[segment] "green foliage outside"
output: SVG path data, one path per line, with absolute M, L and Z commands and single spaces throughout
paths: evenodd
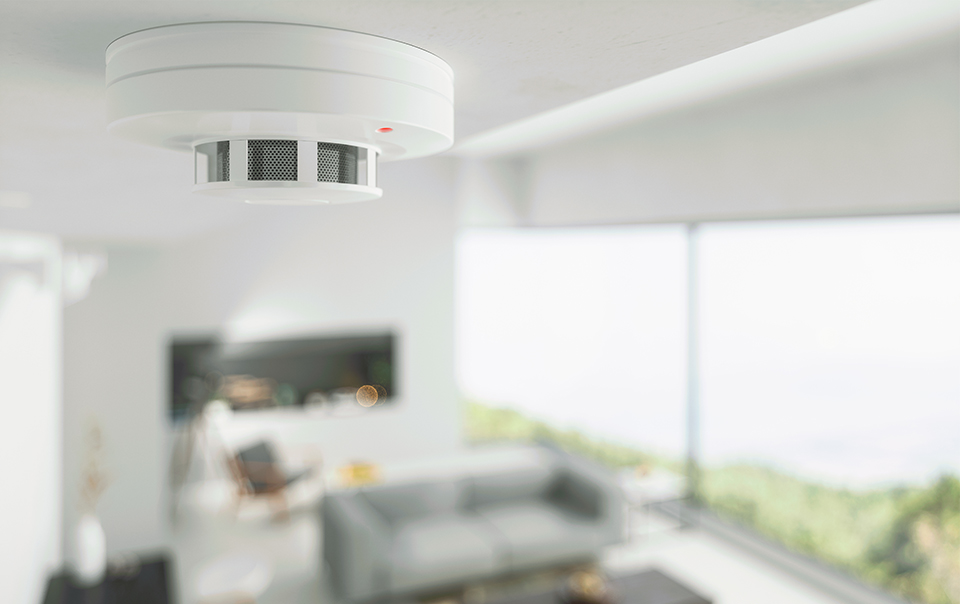
M 796 551 L 823 560 L 911 601 L 933 604 L 954 604 L 960 602 L 960 480 L 954 476 L 943 476 L 929 488 L 896 488 L 866 491 L 853 491 L 814 484 L 760 466 L 738 465 L 704 470 L 703 476 L 703 496 L 706 504 L 723 516 L 748 526 Z
M 702 470 L 702 496 L 706 504 L 720 515 L 750 527 L 796 551 L 830 563 L 906 599 L 927 604 L 960 604 L 960 478 L 946 475 L 929 488 L 895 488 L 866 491 L 856 491 L 814 484 L 759 465 L 735 465 Z M 529 418 L 516 411 L 470 402 L 466 404 L 465 434 L 469 442 L 514 441 L 532 442 L 547 441 L 615 468 L 631 467 L 643 464 L 682 472 L 682 462 L 588 436 L 576 430 L 563 430 Z
M 598 461 L 612 468 L 631 467 L 642 465 L 659 466 L 678 472 L 682 471 L 681 462 L 640 451 L 634 448 L 606 442 L 595 438 L 591 438 L 575 430 L 562 430 L 540 421 L 533 420 L 514 410 L 503 408 L 497 408 L 474 402 L 467 402 L 465 425 L 467 442 L 476 443 L 503 441 L 538 442 L 550 442 L 564 449 Z

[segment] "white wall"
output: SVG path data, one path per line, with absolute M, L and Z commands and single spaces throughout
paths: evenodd
M 165 509 L 161 504 L 165 490 L 165 442 L 164 423 L 165 383 L 163 374 L 165 325 L 164 316 L 166 289 L 162 280 L 163 254 L 158 248 L 109 246 L 107 273 L 93 282 L 88 297 L 64 309 L 64 542 L 69 563 L 73 549 L 73 531 L 80 513 L 79 488 L 89 443 L 89 432 L 95 423 L 102 431 L 103 463 L 109 482 L 97 508 L 105 532 L 108 552 L 131 550 L 143 551 L 165 545 L 166 520 Z
M 3 485 L 0 501 L 0 602 L 15 604 L 32 604 L 41 600 L 47 576 L 59 566 L 61 559 L 60 526 L 61 487 L 61 417 L 60 406 L 61 378 L 60 355 L 61 329 L 60 246 L 55 237 L 0 231 L 0 407 L 3 411 L 3 420 L 0 424 L 0 457 L 3 461 Z
M 382 200 L 340 206 L 293 208 L 271 213 L 267 219 L 176 249 L 170 265 L 176 298 L 171 326 L 181 333 L 202 333 L 218 327 L 228 339 L 243 340 L 394 330 L 399 338 L 399 398 L 392 408 L 376 409 L 359 418 L 321 419 L 299 416 L 289 419 L 287 414 L 235 414 L 236 434 L 277 434 L 287 441 L 318 443 L 328 464 L 336 465 L 356 458 L 377 461 L 448 453 L 460 445 L 459 412 L 453 365 L 453 276 L 455 223 L 454 191 L 455 159 L 434 158 L 381 165 L 381 185 L 385 192 Z
M 462 199 L 466 224 L 568 225 L 691 221 L 952 211 L 960 209 L 960 43 L 952 34 L 858 60 L 745 89 L 736 94 L 665 112 L 600 134 L 554 146 L 525 157 L 524 173 L 474 169 L 465 172 Z M 477 191 L 487 191 L 486 200 L 478 199 Z
M 145 550 L 164 544 L 167 527 L 167 477 L 169 457 L 167 346 L 170 334 L 220 333 L 238 340 L 391 329 L 399 335 L 400 397 L 395 405 L 360 417 L 325 420 L 304 416 L 238 415 L 238 434 L 271 434 L 294 443 L 316 443 L 330 465 L 358 458 L 377 461 L 448 453 L 460 444 L 459 410 L 453 372 L 454 159 L 434 158 L 381 166 L 382 201 L 330 207 L 248 208 L 253 220 L 237 228 L 160 247 L 106 246 L 110 262 L 105 276 L 95 280 L 88 297 L 65 310 L 65 530 L 68 547 L 76 513 L 83 433 L 93 419 L 102 425 L 108 474 L 113 478 L 98 507 L 110 551 Z

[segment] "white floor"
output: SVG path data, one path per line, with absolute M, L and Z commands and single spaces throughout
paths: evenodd
M 246 503 L 236 516 L 228 498 L 209 498 L 205 503 L 187 502 L 181 506 L 172 541 L 176 559 L 176 576 L 181 604 L 198 604 L 197 584 L 204 567 L 222 556 L 246 553 L 260 557 L 272 567 L 273 577 L 268 587 L 255 601 L 259 604 L 333 604 L 335 600 L 324 585 L 320 571 L 319 530 L 314 504 L 295 505 L 288 521 L 274 522 L 266 506 L 256 502 Z M 698 531 L 679 531 L 652 517 L 639 516 L 633 525 L 637 532 L 630 543 L 608 549 L 602 562 L 612 572 L 655 567 L 720 604 L 840 604 L 833 599 L 734 547 Z

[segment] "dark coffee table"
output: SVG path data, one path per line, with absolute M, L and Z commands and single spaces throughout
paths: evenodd
M 609 585 L 614 595 L 613 604 L 711 604 L 712 601 L 694 592 L 658 570 L 652 569 L 630 575 L 618 576 L 611 578 Z M 490 604 L 556 604 L 560 602 L 556 590 L 547 592 L 503 598 L 491 601 Z

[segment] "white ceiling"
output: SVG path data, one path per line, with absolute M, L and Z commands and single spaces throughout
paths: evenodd
M 190 156 L 109 139 L 104 132 L 103 50 L 113 39 L 135 30 L 163 24 L 210 20 L 261 20 L 297 22 L 351 29 L 393 38 L 425 48 L 449 61 L 456 73 L 457 137 L 463 138 L 722 53 L 860 4 L 863 0 L 335 0 L 306 2 L 209 0 L 195 1 L 0 1 L 0 191 L 26 191 L 33 202 L 26 208 L 4 207 L 0 192 L 0 228 L 40 230 L 70 237 L 138 240 L 182 237 L 285 210 L 245 206 L 191 195 L 192 163 Z

